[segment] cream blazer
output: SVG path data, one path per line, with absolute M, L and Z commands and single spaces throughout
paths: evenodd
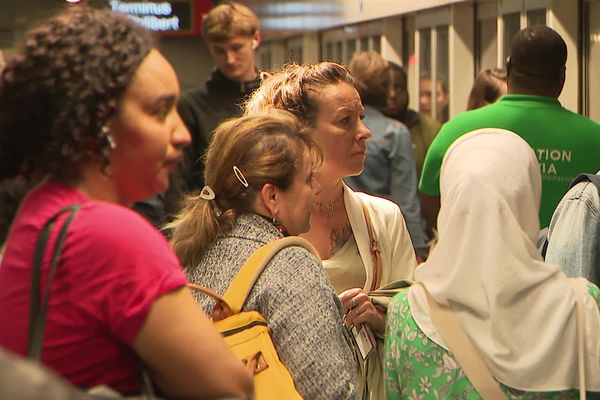
M 411 239 L 406 226 L 405 221 L 399 207 L 389 200 L 354 191 L 344 184 L 344 199 L 349 220 L 366 273 L 366 282 L 363 289 L 366 293 L 370 290 L 373 278 L 373 264 L 369 246 L 369 237 L 361 203 L 365 204 L 370 214 L 373 228 L 378 241 L 382 262 L 382 276 L 381 285 L 400 279 L 407 279 L 412 281 L 417 263 Z

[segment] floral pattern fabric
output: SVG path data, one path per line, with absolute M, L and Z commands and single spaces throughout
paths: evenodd
M 408 289 L 395 296 L 388 307 L 385 347 L 384 375 L 387 398 L 391 400 L 400 399 L 416 400 L 441 399 L 460 399 L 477 400 L 481 398 L 451 353 L 428 338 L 419 328 L 411 314 L 407 295 Z M 536 399 L 579 399 L 579 390 L 573 390 L 554 392 L 526 392 L 510 388 L 500 384 L 501 389 L 509 399 L 521 399 L 525 400 Z M 590 283 L 589 292 L 599 305 L 600 303 L 600 288 Z M 600 399 L 600 392 L 587 392 L 587 399 Z

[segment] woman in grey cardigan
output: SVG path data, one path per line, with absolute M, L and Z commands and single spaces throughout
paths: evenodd
M 247 258 L 260 247 L 285 235 L 297 235 L 308 230 L 311 210 L 320 187 L 313 177 L 313 170 L 321 163 L 321 153 L 310 137 L 303 132 L 295 117 L 283 110 L 235 119 L 224 123 L 216 130 L 206 158 L 205 179 L 207 186 L 197 195 L 189 197 L 181 213 L 172 224 L 172 244 L 186 269 L 190 282 L 209 287 L 222 295 Z M 341 305 L 319 261 L 304 248 L 288 247 L 279 252 L 266 267 L 258 279 L 242 310 L 256 310 L 266 317 L 278 355 L 293 377 L 299 393 L 306 399 L 352 399 L 356 397 L 357 365 L 343 326 Z M 207 313 L 212 314 L 215 301 L 198 293 L 197 301 Z

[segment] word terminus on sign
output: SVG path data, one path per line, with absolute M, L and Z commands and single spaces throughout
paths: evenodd
M 161 35 L 176 36 L 200 35 L 202 15 L 206 13 L 213 5 L 212 0 L 154 0 L 150 1 L 138 0 L 110 0 L 109 3 L 113 12 L 117 12 L 127 15 L 134 20 L 147 29 L 157 32 Z

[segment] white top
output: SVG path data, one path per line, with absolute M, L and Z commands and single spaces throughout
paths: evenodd
M 544 263 L 535 245 L 539 226 L 538 213 L 541 195 L 541 180 L 538 162 L 530 146 L 514 133 L 499 129 L 481 129 L 462 136 L 446 151 L 441 170 L 441 207 L 438 219 L 439 241 L 426 262 L 416 270 L 416 280 L 424 284 L 437 302 L 451 306 L 491 372 L 502 384 L 524 391 L 559 391 L 578 387 L 576 319 L 576 300 L 571 280 L 555 265 Z M 600 314 L 593 298 L 588 294 L 585 298 L 586 381 L 588 390 L 600 391 Z M 439 337 L 429 318 L 426 303 L 412 288 L 409 293 L 410 311 L 420 328 L 433 340 L 439 343 Z
M 363 289 L 366 293 L 370 290 L 373 277 L 373 265 L 370 250 L 370 243 L 363 210 L 361 204 L 365 204 L 370 214 L 373 229 L 377 237 L 382 263 L 382 271 L 381 286 L 399 279 L 413 280 L 416 266 L 416 258 L 410 237 L 402 214 L 398 206 L 389 200 L 354 191 L 344 184 L 344 201 L 351 227 L 365 272 L 366 278 Z

